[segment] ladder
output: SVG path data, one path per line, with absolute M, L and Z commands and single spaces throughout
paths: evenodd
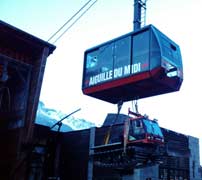
M 140 0 L 141 6 L 141 28 L 145 26 L 146 24 L 146 4 L 147 0 Z
M 134 28 L 133 26 L 134 30 L 134 31 L 138 30 L 146 25 L 146 4 L 147 0 L 134 0 Z

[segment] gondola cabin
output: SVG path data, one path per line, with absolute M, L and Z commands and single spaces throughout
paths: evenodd
M 152 25 L 149 25 L 136 32 L 132 32 L 99 45 L 85 51 L 84 56 L 83 78 L 82 87 L 83 93 L 90 96 L 112 103 L 117 103 L 120 101 L 126 101 L 144 98 L 161 94 L 177 91 L 180 89 L 183 78 L 183 73 L 182 60 L 179 46 L 156 28 Z

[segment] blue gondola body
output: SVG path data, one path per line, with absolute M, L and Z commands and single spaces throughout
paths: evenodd
M 85 51 L 84 56 L 82 90 L 84 94 L 112 103 L 117 103 L 120 101 L 126 101 L 144 98 L 153 96 L 177 91 L 180 89 L 183 79 L 183 70 L 181 54 L 179 46 L 156 28 L 152 25 L 148 25 L 138 31 L 129 33 L 89 49 Z

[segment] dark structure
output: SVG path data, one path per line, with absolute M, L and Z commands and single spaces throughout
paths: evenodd
M 50 131 L 49 127 L 38 125 L 34 125 L 34 137 L 29 149 L 26 153 L 26 158 L 18 167 L 18 171 L 23 169 L 22 167 L 26 166 L 26 174 L 21 174 L 21 178 L 32 180 L 32 179 L 39 180 L 49 179 L 72 180 L 89 180 L 93 179 L 98 180 L 142 180 L 146 179 L 159 180 L 159 179 L 166 180 L 171 179 L 194 180 L 200 180 L 202 179 L 199 161 L 199 148 L 198 139 L 193 137 L 184 135 L 164 128 L 161 129 L 164 135 L 166 148 L 167 150 L 162 158 L 162 162 L 157 164 L 153 164 L 134 169 L 128 169 L 122 170 L 105 167 L 101 167 L 96 165 L 91 154 L 92 133 L 99 128 L 93 128 L 84 130 L 68 132 L 64 133 L 55 131 Z M 1 173 L 1 178 L 3 178 Z
M 168 155 L 164 157 L 162 164 L 145 168 L 139 169 L 134 170 L 134 174 L 132 175 L 127 176 L 127 178 L 131 180 L 133 179 L 137 180 L 148 179 L 156 180 L 158 179 L 165 180 L 172 179 L 195 180 L 200 180 L 202 179 L 199 160 L 199 143 L 198 139 L 193 137 L 184 135 L 173 131 L 172 131 L 162 128 L 166 140 L 167 148 L 168 146 Z M 173 153 L 169 153 L 171 151 Z
M 48 43 L 27 33 L 1 21 L 0 22 L 0 119 L 1 117 L 0 126 L 0 140 L 1 144 L 0 155 L 0 179 L 6 180 L 9 179 L 15 180 L 16 179 L 26 179 L 27 171 L 25 163 L 24 163 L 30 150 L 32 142 L 34 123 L 43 77 L 47 58 L 54 50 L 56 47 Z
M 199 157 L 199 148 L 198 139 L 193 137 L 184 135 L 164 128 L 161 128 L 165 138 L 165 142 L 167 150 L 165 155 L 164 155 L 160 164 L 153 165 L 140 168 L 132 170 L 125 171 L 113 170 L 112 168 L 102 167 L 98 167 L 92 164 L 93 160 L 89 154 L 90 152 L 89 146 L 90 132 L 89 128 L 85 130 L 66 133 L 65 132 L 62 136 L 61 147 L 62 151 L 61 152 L 60 171 L 61 179 L 83 179 L 90 179 L 92 178 L 98 180 L 109 180 L 113 179 L 117 180 L 121 179 L 128 180 L 138 180 L 149 179 L 156 180 L 160 179 L 165 180 L 171 179 L 194 180 L 201 180 Z

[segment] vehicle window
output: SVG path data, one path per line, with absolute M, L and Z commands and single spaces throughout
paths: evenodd
M 138 120 L 135 121 L 136 128 L 141 128 L 142 127 L 142 123 Z
M 149 40 L 150 36 L 149 35 L 149 31 L 144 31 L 146 32 L 140 32 L 142 33 L 133 36 L 133 42 L 132 59 L 132 63 L 131 74 L 133 74 L 146 71 L 149 70 Z
M 145 132 L 144 129 L 143 125 L 141 120 L 135 120 L 133 121 L 132 122 L 132 126 L 133 134 L 135 135 L 139 134 L 143 134 Z
M 119 40 L 115 42 L 114 49 L 114 78 L 121 78 L 130 74 L 130 67 L 131 61 L 130 63 L 131 56 L 131 38 L 130 36 Z
M 153 122 L 152 125 L 156 135 L 163 136 L 163 135 L 160 128 L 156 122 Z
M 113 44 L 106 44 L 106 45 L 88 52 L 85 55 L 85 67 L 84 76 L 85 78 L 83 82 L 83 87 L 87 87 L 99 84 L 113 79 Z
M 157 123 L 149 120 L 146 120 L 145 118 L 144 123 L 145 125 L 148 133 L 155 134 L 153 135 L 163 136 L 161 131 L 160 128 Z

